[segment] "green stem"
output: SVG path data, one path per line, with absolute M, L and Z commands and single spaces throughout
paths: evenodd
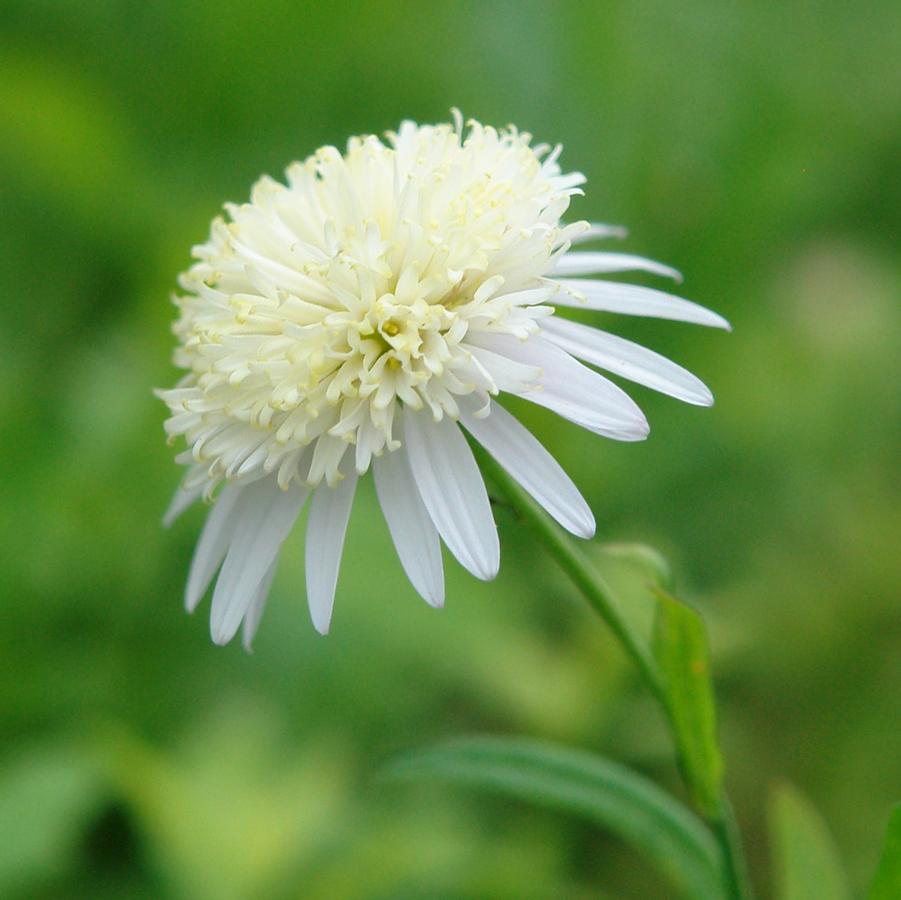
M 723 857 L 726 881 L 735 900 L 751 900 L 753 893 L 747 868 L 741 836 L 730 801 L 723 790 L 720 799 L 718 814 L 710 823 L 716 839 L 720 847 Z
M 575 543 L 513 479 L 496 461 L 477 445 L 472 445 L 481 466 L 490 476 L 494 484 L 502 491 L 504 498 L 519 516 L 531 527 L 549 552 L 618 639 L 626 653 L 635 664 L 647 686 L 663 709 L 667 719 L 672 719 L 666 690 L 655 663 L 622 616 L 609 588 L 596 569 Z M 727 894 L 733 900 L 749 900 L 752 896 L 740 837 L 728 799 L 723 792 L 716 814 L 708 819 L 723 856 Z
M 505 498 L 517 513 L 536 533 L 548 551 L 615 635 L 640 672 L 647 685 L 658 700 L 665 705 L 665 689 L 653 661 L 633 633 L 620 611 L 607 584 L 578 546 L 492 458 L 482 452 L 480 463 L 490 474 L 494 483 L 503 490 Z

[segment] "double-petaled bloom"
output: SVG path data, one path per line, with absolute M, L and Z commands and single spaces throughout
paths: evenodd
M 351 138 L 344 154 L 329 146 L 287 169 L 287 185 L 263 177 L 253 188 L 250 203 L 226 206 L 227 219 L 214 220 L 208 242 L 193 249 L 195 262 L 181 278 L 174 364 L 187 372 L 175 388 L 158 392 L 172 412 L 165 429 L 172 440 L 183 435 L 188 449 L 177 458 L 189 468 L 166 516 L 167 523 L 202 495 L 212 502 L 189 572 L 185 605 L 193 611 L 218 570 L 210 617 L 213 640 L 225 644 L 242 625 L 248 647 L 260 620 L 283 543 L 308 499 L 305 570 L 309 611 L 320 633 L 329 629 L 344 538 L 358 478 L 372 468 L 377 495 L 401 563 L 415 589 L 434 607 L 445 601 L 441 543 L 477 578 L 492 579 L 499 568 L 499 539 L 485 487 L 463 429 L 565 528 L 583 538 L 594 534 L 593 514 L 575 486 L 545 449 L 497 400 L 504 392 L 532 401 L 599 435 L 623 441 L 642 440 L 649 432 L 645 416 L 625 392 L 587 364 L 694 404 L 712 404 L 711 394 L 695 376 L 650 350 L 608 333 L 556 315 L 560 307 L 663 318 L 728 328 L 721 316 L 658 290 L 584 277 L 633 270 L 678 278 L 672 268 L 624 253 L 571 250 L 576 245 L 617 234 L 609 226 L 561 222 L 584 177 L 560 172 L 558 147 L 532 146 L 529 134 L 468 124 L 456 116 L 454 125 L 421 126 L 405 121 L 396 134 Z

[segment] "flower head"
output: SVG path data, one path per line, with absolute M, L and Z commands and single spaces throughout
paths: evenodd
M 697 405 L 713 402 L 707 387 L 682 368 L 631 342 L 555 315 L 559 306 L 682 320 L 727 328 L 721 317 L 692 303 L 648 288 L 577 277 L 638 269 L 678 278 L 669 267 L 623 253 L 571 252 L 572 245 L 617 234 L 615 227 L 561 222 L 584 177 L 560 172 L 558 147 L 532 146 L 530 134 L 463 123 L 457 113 L 453 125 L 421 126 L 405 121 L 396 134 L 350 138 L 345 154 L 329 146 L 287 169 L 286 185 L 264 177 L 253 187 L 250 203 L 225 206 L 227 217 L 214 219 L 208 241 L 194 249 L 195 264 L 181 276 L 175 364 L 187 372 L 174 389 L 158 392 L 172 413 L 165 426 L 171 440 L 183 435 L 189 449 L 177 459 L 190 467 L 165 519 L 169 522 L 198 497 L 216 498 L 194 555 L 185 602 L 193 610 L 221 564 L 213 598 L 211 628 L 215 642 L 228 642 L 243 622 L 245 645 L 255 633 L 283 542 L 307 499 L 312 496 L 306 539 L 307 595 L 314 626 L 323 633 L 329 626 L 343 542 L 357 478 L 372 468 L 378 496 L 402 564 L 416 590 L 435 607 L 445 599 L 440 540 L 472 574 L 491 579 L 500 565 L 498 539 L 484 484 L 460 424 L 567 529 L 586 538 L 595 531 L 592 512 L 560 466 L 495 398 L 504 391 L 535 402 L 598 434 L 624 441 L 646 438 L 649 428 L 639 408 L 621 389 L 577 359 Z

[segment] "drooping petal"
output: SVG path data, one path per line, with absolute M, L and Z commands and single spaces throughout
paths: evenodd
M 581 364 L 566 352 L 540 337 L 533 337 L 524 342 L 506 335 L 492 334 L 470 338 L 486 348 L 520 362 L 527 362 L 542 367 L 542 377 L 538 390 L 510 391 L 527 400 L 546 407 L 575 423 L 592 431 L 617 440 L 630 441 L 644 440 L 650 430 L 642 412 L 626 393 L 607 379 Z
M 557 346 L 578 358 L 640 384 L 695 405 L 708 406 L 713 404 L 713 397 L 706 385 L 688 371 L 660 355 L 637 344 L 591 327 L 554 316 L 542 321 L 542 333 Z
M 343 547 L 354 496 L 357 479 L 356 471 L 349 466 L 349 470 L 335 487 L 321 485 L 314 493 L 307 525 L 305 563 L 308 606 L 314 626 L 322 634 L 327 634 L 329 630 Z
M 439 535 L 423 504 L 404 449 L 386 453 L 373 460 L 373 472 L 378 498 L 401 563 L 414 588 L 433 607 L 442 607 L 444 602 L 444 578 Z
M 294 485 L 287 490 L 282 490 L 273 476 L 254 483 L 246 488 L 238 520 L 214 591 L 210 624 L 212 638 L 216 644 L 225 644 L 233 637 L 253 600 L 256 591 L 277 557 L 283 542 L 291 530 L 307 496 L 307 490 Z
M 461 422 L 475 438 L 544 509 L 566 529 L 583 538 L 590 538 L 595 533 L 595 521 L 590 508 L 574 484 L 554 458 L 518 420 L 496 402 L 492 402 L 489 414 L 479 418 L 468 408 L 461 406 Z
M 188 612 L 193 612 L 206 590 L 213 576 L 226 554 L 239 514 L 238 502 L 244 489 L 243 485 L 228 485 L 222 492 L 208 515 L 192 558 L 185 594 L 185 605 Z
M 551 305 L 579 308 L 688 322 L 731 330 L 729 323 L 717 313 L 690 301 L 654 289 L 627 284 L 583 279 L 566 279 L 558 282 L 564 289 L 551 296 L 546 302 Z M 570 293 L 577 292 L 584 295 L 584 300 Z
M 187 510 L 195 501 L 199 499 L 203 492 L 205 484 L 202 482 L 189 488 L 182 486 L 178 486 L 162 519 L 163 526 L 167 528 L 171 526 L 183 512 Z
M 475 576 L 483 580 L 490 580 L 496 576 L 499 566 L 499 545 L 497 531 L 483 479 L 470 449 L 457 425 L 446 417 L 437 423 L 426 413 L 413 413 L 406 411 L 403 418 L 403 431 L 412 472 L 423 502 L 440 535 L 458 561 Z
M 243 620 L 242 631 L 242 644 L 247 653 L 252 651 L 252 643 L 259 625 L 276 571 L 278 562 L 278 557 L 273 562 L 257 588 Z
M 678 282 L 682 282 L 682 276 L 676 269 L 647 258 L 631 254 L 607 252 L 570 252 L 561 257 L 553 271 L 551 277 L 591 274 L 599 274 L 632 271 L 643 271 L 670 278 Z

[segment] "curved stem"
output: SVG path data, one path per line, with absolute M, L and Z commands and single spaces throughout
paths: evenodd
M 653 658 L 622 616 L 607 584 L 577 545 L 511 477 L 494 459 L 477 445 L 472 444 L 483 470 L 487 472 L 513 510 L 529 525 L 548 551 L 593 608 L 607 624 L 639 671 L 648 688 L 660 704 L 668 720 L 672 717 L 666 689 Z M 733 900 L 749 900 L 752 896 L 740 837 L 728 799 L 723 792 L 716 813 L 707 818 L 722 852 L 727 896 Z

